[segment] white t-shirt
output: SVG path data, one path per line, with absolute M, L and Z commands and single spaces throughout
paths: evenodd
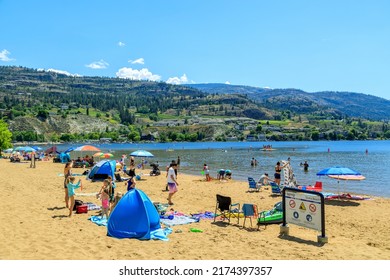
M 173 174 L 173 177 L 176 181 L 176 176 L 175 171 L 173 167 L 171 167 L 168 169 L 167 182 L 170 183 L 175 183 L 175 182 L 171 177 Z

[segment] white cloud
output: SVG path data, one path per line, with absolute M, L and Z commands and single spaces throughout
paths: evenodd
M 6 61 L 4 62 L 15 60 L 13 59 L 12 59 L 9 57 L 10 53 L 8 50 L 5 49 L 1 51 L 0 54 L 0 60 L 2 61 Z
M 50 68 L 50 69 L 45 70 L 48 72 L 52 72 L 65 75 L 69 76 L 73 76 L 80 77 L 82 76 L 78 74 L 72 74 L 67 71 L 63 70 L 59 70 Z M 38 71 L 41 71 L 45 69 L 43 69 L 38 69 Z
M 183 74 L 180 78 L 178 77 L 170 77 L 166 82 L 166 83 L 178 85 L 183 84 L 187 84 L 189 81 L 186 75 L 187 74 Z
M 116 74 L 117 77 L 135 80 L 144 80 L 157 81 L 161 80 L 161 76 L 154 74 L 151 72 L 146 68 L 139 70 L 134 69 L 126 67 L 123 67 L 118 70 Z
M 227 81 L 224 83 L 230 85 L 231 84 L 230 81 Z
M 126 44 L 120 41 L 119 43 L 118 41 L 118 46 L 120 47 L 124 47 Z
M 144 59 L 145 58 L 139 58 L 135 60 L 129 60 L 128 62 L 132 64 L 143 64 L 141 65 L 145 64 Z
M 92 69 L 105 69 L 110 65 L 102 59 L 100 61 L 89 63 L 91 64 L 85 65 L 85 66 Z

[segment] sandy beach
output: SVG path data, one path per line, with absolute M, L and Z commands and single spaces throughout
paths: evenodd
M 390 260 L 390 224 L 388 220 L 390 213 L 390 200 L 376 197 L 362 201 L 335 201 L 327 202 L 325 207 L 326 219 L 326 234 L 330 241 L 323 245 L 317 244 L 317 231 L 290 225 L 290 236 L 279 236 L 279 225 L 261 226 L 259 232 L 254 219 L 252 229 L 248 219 L 244 229 L 241 218 L 239 226 L 233 219 L 230 225 L 219 223 L 214 224 L 211 220 L 202 220 L 198 223 L 174 226 L 168 241 L 153 240 L 145 241 L 134 239 L 119 239 L 108 237 L 106 227 L 97 225 L 88 220 L 90 216 L 97 215 L 98 211 L 90 211 L 86 214 L 75 214 L 70 219 L 64 202 L 63 173 L 64 164 L 38 161 L 35 169 L 29 167 L 29 163 L 12 163 L 6 159 L 0 159 L 0 176 L 2 199 L 2 220 L 0 234 L 0 259 L 5 260 L 249 260 L 283 260 L 287 259 L 302 260 Z M 223 182 L 215 180 L 207 182 L 201 177 L 182 174 L 179 170 L 179 191 L 173 198 L 173 210 L 188 214 L 193 214 L 208 211 L 214 212 L 216 201 L 216 193 L 232 197 L 233 202 L 256 204 L 260 210 L 269 210 L 281 197 L 272 197 L 270 189 L 255 193 L 248 193 L 248 183 L 234 180 Z M 143 175 L 136 187 L 143 190 L 153 202 L 166 202 L 167 194 L 165 190 L 166 179 L 165 172 L 160 176 L 154 177 Z M 90 194 L 98 192 L 102 183 L 86 181 L 83 175 L 83 189 L 76 198 L 100 205 L 100 201 Z M 124 193 L 126 189 L 124 183 L 117 183 L 117 191 Z M 203 230 L 203 232 L 189 232 L 192 227 Z M 74 168 L 73 173 L 82 173 L 82 169 Z M 252 174 L 256 179 L 261 174 Z M 144 175 L 149 172 L 143 169 Z

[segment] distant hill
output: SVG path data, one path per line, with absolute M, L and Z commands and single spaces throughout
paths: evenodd
M 261 88 L 246 86 L 212 83 L 209 84 L 189 84 L 185 86 L 197 89 L 207 93 L 218 94 L 240 94 L 245 96 L 268 109 L 279 110 L 289 110 L 298 114 L 322 114 L 326 113 L 376 120 L 390 120 L 390 101 L 376 96 L 366 94 L 349 92 L 341 92 L 327 91 L 310 93 L 297 89 L 275 89 Z

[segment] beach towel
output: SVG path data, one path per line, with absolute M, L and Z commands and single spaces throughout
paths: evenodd
M 169 241 L 169 240 L 167 236 L 171 233 L 172 233 L 172 229 L 170 228 L 161 228 L 150 232 L 151 238 L 151 239 L 156 240 Z
M 72 173 L 72 176 L 84 176 L 85 174 L 76 173 Z M 62 173 L 58 173 L 58 176 L 62 177 L 65 175 Z
M 167 215 L 167 214 L 164 216 L 160 216 L 160 222 L 165 225 L 170 227 L 172 226 L 179 225 L 188 224 L 196 222 L 199 222 L 199 219 L 183 215 Z M 173 218 L 167 218 L 171 216 L 171 217 L 173 216 Z
M 97 197 L 95 196 L 99 193 L 95 192 L 93 193 L 75 193 L 76 196 L 86 196 Z
M 106 217 L 101 218 L 101 216 L 92 216 L 88 219 L 90 220 L 94 223 L 100 226 L 107 226 L 107 223 L 108 221 Z
M 215 215 L 215 213 L 213 212 L 206 211 L 202 213 L 192 214 L 191 213 L 192 218 L 200 220 L 201 219 L 214 219 Z
M 95 204 L 90 202 L 84 202 L 85 205 L 87 205 L 88 211 L 97 210 L 101 210 L 101 206 Z
M 346 194 L 340 194 L 340 195 L 332 193 L 323 193 L 325 201 L 326 200 L 334 200 L 338 199 L 353 200 L 368 200 L 371 198 L 367 197 L 364 197 L 356 195 Z

